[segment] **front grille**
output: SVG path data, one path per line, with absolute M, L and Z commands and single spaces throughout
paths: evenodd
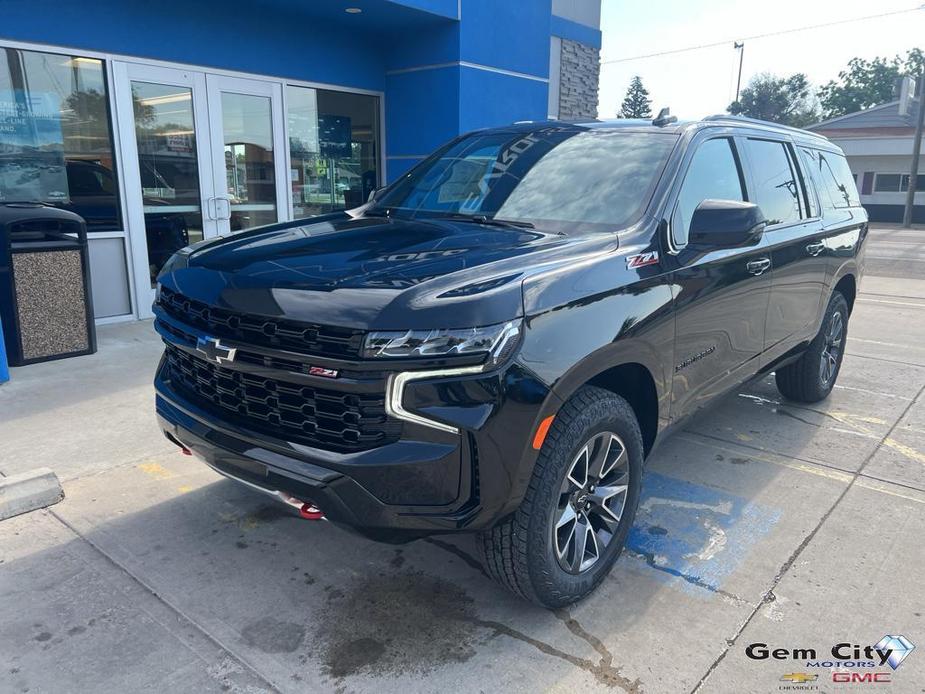
M 384 408 L 384 393 L 349 393 L 319 388 L 221 367 L 206 361 L 174 346 L 166 345 L 166 356 L 171 378 L 176 388 L 194 403 L 225 421 L 242 426 L 270 437 L 342 452 L 370 449 L 397 440 L 400 434 L 400 424 L 388 418 Z
M 187 297 L 162 286 L 160 294 L 159 306 L 168 314 L 181 322 L 197 327 L 216 337 L 229 339 L 272 348 L 283 348 L 305 354 L 344 359 L 358 359 L 365 335 L 363 331 L 246 314 L 210 306 L 205 303 Z

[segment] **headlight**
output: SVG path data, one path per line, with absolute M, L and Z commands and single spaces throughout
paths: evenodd
M 415 357 L 428 357 L 485 353 L 491 355 L 493 362 L 499 362 L 508 356 L 515 345 L 521 329 L 520 320 L 478 328 L 394 331 L 382 331 L 372 332 L 367 335 L 363 351 L 364 358 Z

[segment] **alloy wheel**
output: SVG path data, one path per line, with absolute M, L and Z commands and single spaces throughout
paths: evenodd
M 594 435 L 581 449 L 573 461 L 561 485 L 552 534 L 553 547 L 560 567 L 570 574 L 581 574 L 593 567 L 601 557 L 616 534 L 626 504 L 630 472 L 628 452 L 623 441 L 613 432 L 606 431 Z
M 836 372 L 844 338 L 844 320 L 840 311 L 836 311 L 832 316 L 824 338 L 824 343 L 821 358 L 821 366 L 820 370 L 822 382 L 827 385 L 834 376 Z

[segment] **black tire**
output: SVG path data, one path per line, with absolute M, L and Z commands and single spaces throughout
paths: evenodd
M 642 438 L 635 414 L 626 400 L 604 389 L 586 386 L 580 389 L 559 411 L 541 449 L 524 499 L 516 512 L 494 527 L 480 533 L 477 543 L 483 565 L 489 575 L 514 593 L 538 605 L 553 608 L 569 605 L 590 594 L 606 576 L 622 550 L 635 515 L 639 499 L 644 457 Z M 623 486 L 625 480 L 626 489 L 618 522 L 599 509 L 614 510 L 621 501 L 615 494 L 598 505 L 599 497 Z M 574 467 L 587 447 L 585 489 L 593 493 L 583 493 L 569 475 L 581 476 Z M 568 540 L 566 529 L 554 537 L 553 530 L 568 513 L 575 514 L 574 534 Z M 609 455 L 613 460 L 611 472 L 603 476 L 595 494 L 593 460 L 600 460 L 599 471 L 607 468 Z M 597 557 L 587 569 L 581 567 L 593 550 L 597 550 Z M 594 547 L 578 554 L 577 545 L 584 547 L 589 540 Z M 564 554 L 559 551 L 559 543 L 574 550 Z M 601 548 L 598 537 L 606 537 L 610 538 Z M 603 458 L 597 458 L 594 451 L 603 451 Z M 571 557 L 571 571 L 564 567 Z
M 839 373 L 845 350 L 849 312 L 847 300 L 839 291 L 832 294 L 819 331 L 799 360 L 780 369 L 775 374 L 776 384 L 781 394 L 791 400 L 806 403 L 813 403 L 825 399 L 833 389 Z

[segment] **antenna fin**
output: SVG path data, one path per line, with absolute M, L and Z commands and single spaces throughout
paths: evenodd
M 659 112 L 655 119 L 653 119 L 652 124 L 658 127 L 662 127 L 669 124 L 677 122 L 677 117 L 670 115 L 670 111 L 669 107 L 664 107 Z

